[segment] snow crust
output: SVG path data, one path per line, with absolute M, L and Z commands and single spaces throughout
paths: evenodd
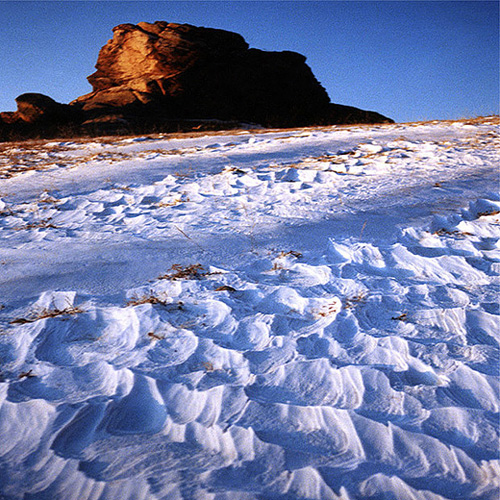
M 248 132 L 178 138 L 158 137 L 4 145 L 0 160 L 0 496 L 4 500 L 250 499 L 281 500 L 408 500 L 497 499 L 500 491 L 499 422 L 499 328 L 500 220 L 498 119 L 481 121 Z

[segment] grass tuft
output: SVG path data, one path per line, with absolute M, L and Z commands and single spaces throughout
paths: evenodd
M 43 309 L 32 316 L 25 318 L 17 318 L 11 321 L 10 324 L 23 324 L 32 323 L 42 319 L 52 318 L 65 315 L 73 315 L 85 312 L 81 308 L 77 307 L 69 307 L 63 310 L 53 309 Z
M 228 285 L 223 285 L 216 288 L 215 291 L 223 291 L 232 292 L 236 292 L 236 289 Z
M 363 292 L 361 292 L 353 296 L 344 298 L 343 301 L 343 305 L 344 309 L 351 309 L 355 307 L 356 305 L 365 303 L 367 298 L 367 294 Z
M 210 275 L 214 274 L 204 270 L 206 269 L 200 264 L 194 264 L 184 267 L 179 264 L 174 264 L 171 268 L 169 273 L 159 276 L 158 279 L 166 279 L 172 281 L 183 279 L 194 279 L 198 280 Z
M 407 313 L 403 313 L 398 316 L 394 317 L 393 317 L 390 319 L 397 321 L 407 321 L 408 319 L 408 315 Z
M 56 229 L 59 227 L 50 222 L 52 218 L 47 218 L 49 219 L 44 219 L 37 222 L 27 223 L 27 224 L 23 226 L 19 226 L 12 228 L 16 231 L 28 230 L 33 229 L 46 229 L 51 228 Z
M 149 303 L 155 305 L 153 304 L 167 305 L 167 301 L 156 296 L 152 292 L 141 296 L 136 296 L 132 297 L 128 302 L 127 300 L 126 306 L 136 306 Z
M 278 258 L 290 256 L 292 256 L 298 259 L 299 259 L 302 257 L 302 253 L 301 252 L 290 250 L 292 251 L 283 252 L 285 251 L 280 252 Z
M 148 332 L 148 336 L 152 341 L 156 341 L 163 340 L 164 338 L 164 337 L 153 332 Z
M 472 236 L 472 233 L 466 231 L 454 230 L 448 230 L 444 228 L 440 228 L 432 233 L 434 235 L 441 236 L 445 235 L 450 236 L 461 238 L 468 236 Z
M 481 212 L 477 213 L 477 218 L 479 218 L 485 216 L 491 216 L 500 214 L 500 211 L 492 209 L 493 210 Z
M 26 372 L 21 372 L 18 377 L 19 379 L 28 378 L 32 378 L 37 376 L 34 374 L 32 369 L 31 369 Z

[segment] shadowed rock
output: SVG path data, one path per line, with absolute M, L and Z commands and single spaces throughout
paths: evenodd
M 68 106 L 58 103 L 51 98 L 45 95 L 37 93 L 27 93 L 21 95 L 16 98 L 17 107 L 18 107 L 17 113 L 18 119 L 28 123 L 35 123 L 43 121 L 50 121 L 58 119 L 66 115 Z
M 16 97 L 17 111 L 11 112 L 0 113 L 0 139 L 18 138 L 27 137 L 45 137 L 54 135 L 62 131 L 64 127 L 69 126 L 79 121 L 81 114 L 78 109 L 70 105 L 58 103 L 48 96 L 38 93 L 26 93 Z

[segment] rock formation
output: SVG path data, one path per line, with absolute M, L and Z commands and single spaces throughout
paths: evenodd
M 4 112 L 0 113 L 0 140 L 7 140 L 12 137 L 18 138 L 38 136 L 42 137 L 60 134 L 66 126 L 73 128 L 73 124 L 77 122 L 81 115 L 78 109 L 70 105 L 58 103 L 51 98 L 42 94 L 36 93 L 25 93 L 16 98 L 17 112 Z
M 145 130 L 166 130 L 170 127 L 190 128 L 196 120 L 207 123 L 212 120 L 222 128 L 230 122 L 259 124 L 265 126 L 285 127 L 337 123 L 376 123 L 392 121 L 379 114 L 341 105 L 332 104 L 325 90 L 315 78 L 303 55 L 292 52 L 268 52 L 250 48 L 241 35 L 221 30 L 162 22 L 123 24 L 113 28 L 114 36 L 100 51 L 96 67 L 97 71 L 88 77 L 94 91 L 77 99 L 68 106 L 59 104 L 47 97 L 39 94 L 25 94 L 18 98 L 18 112 L 0 115 L 0 129 L 11 124 L 33 124 L 39 129 L 43 123 L 72 123 L 79 131 L 114 132 Z

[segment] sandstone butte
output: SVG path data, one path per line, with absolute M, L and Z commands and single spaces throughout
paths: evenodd
M 250 48 L 241 35 L 222 30 L 159 21 L 154 23 L 122 24 L 113 28 L 113 37 L 100 51 L 94 73 L 87 78 L 94 90 L 68 104 L 61 104 L 44 95 L 35 93 L 22 94 L 16 99 L 18 111 L 9 113 L 0 113 L 0 138 L 4 140 L 11 138 L 142 132 L 241 127 L 252 124 L 268 127 L 288 127 L 318 125 L 364 123 L 387 123 L 393 121 L 377 113 L 331 103 L 328 94 L 314 76 L 303 55 L 290 51 L 272 52 Z

